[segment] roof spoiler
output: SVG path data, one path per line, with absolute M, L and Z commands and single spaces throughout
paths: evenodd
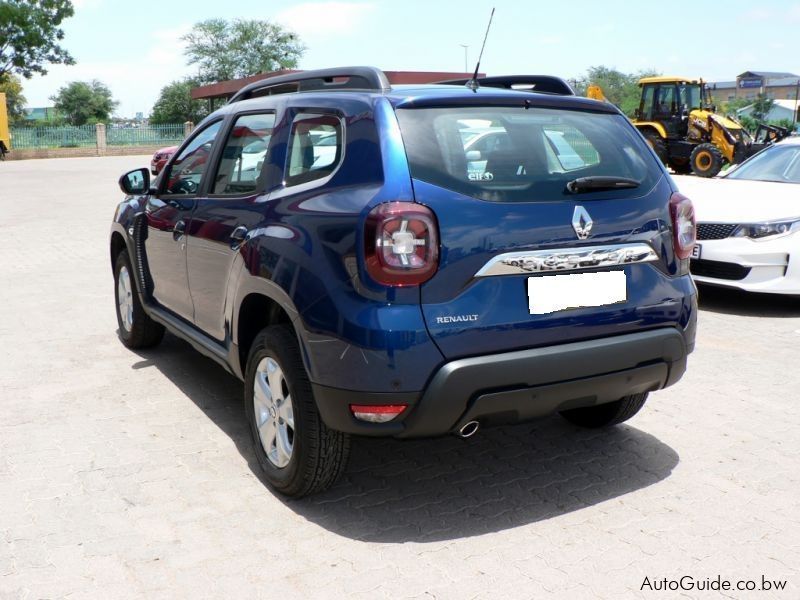
M 554 76 L 542 75 L 510 75 L 504 76 L 483 77 L 476 80 L 481 87 L 489 87 L 558 95 L 575 95 L 573 89 L 562 79 Z M 469 79 L 457 79 L 437 82 L 439 84 L 465 86 Z
M 228 104 L 252 98 L 271 95 L 308 91 L 323 91 L 354 90 L 387 92 L 391 90 L 391 86 L 385 74 L 381 70 L 374 67 L 342 67 L 328 69 L 312 70 L 274 76 L 249 84 L 241 89 L 230 99 Z

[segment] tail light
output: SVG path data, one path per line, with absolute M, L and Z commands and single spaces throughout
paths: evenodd
M 433 212 L 425 206 L 411 202 L 393 202 L 378 205 L 370 212 L 366 220 L 365 239 L 365 256 L 367 273 L 377 282 L 389 286 L 411 286 L 423 283 L 432 277 L 438 268 L 438 229 Z
M 696 226 L 694 210 L 692 203 L 686 196 L 676 192 L 672 194 L 669 205 L 672 220 L 673 232 L 674 251 L 679 259 L 684 260 L 690 257 L 696 241 Z

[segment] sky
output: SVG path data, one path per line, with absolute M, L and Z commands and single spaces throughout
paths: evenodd
M 665 74 L 703 78 L 708 81 L 733 80 L 741 71 L 754 70 L 800 72 L 800 1 L 776 0 L 728 0 L 705 10 L 700 3 L 680 0 L 669 2 L 592 1 L 456 0 L 373 0 L 304 2 L 256 0 L 225 2 L 218 0 L 73 0 L 76 14 L 62 24 L 65 34 L 64 45 L 78 62 L 75 66 L 51 65 L 46 75 L 22 81 L 29 108 L 53 105 L 48 98 L 69 81 L 98 79 L 108 85 L 119 104 L 116 115 L 130 118 L 138 112 L 148 115 L 163 85 L 194 73 L 187 65 L 180 38 L 197 22 L 211 18 L 271 19 L 295 31 L 308 47 L 298 66 L 303 69 L 369 64 L 387 70 L 463 71 L 465 62 L 465 45 L 470 72 L 474 67 L 492 7 L 497 8 L 480 69 L 490 75 L 519 74 L 553 74 L 569 79 L 582 75 L 589 67 L 603 65 L 629 73 L 649 69 Z

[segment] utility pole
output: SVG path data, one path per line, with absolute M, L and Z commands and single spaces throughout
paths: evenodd
M 792 129 L 795 130 L 797 124 L 798 114 L 798 105 L 800 102 L 800 80 L 799 78 L 796 85 L 795 98 L 795 106 L 792 123 Z
M 468 73 L 469 72 L 468 61 L 468 51 L 469 45 L 461 44 L 458 45 L 464 48 L 464 73 Z

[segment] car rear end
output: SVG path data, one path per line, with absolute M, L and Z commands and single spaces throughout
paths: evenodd
M 153 175 L 158 175 L 175 152 L 179 146 L 168 147 L 162 148 L 155 152 L 151 160 L 150 170 Z
M 402 413 L 402 436 L 430 435 L 457 430 L 470 422 L 509 422 L 582 406 L 610 402 L 628 394 L 649 392 L 675 383 L 685 370 L 686 356 L 693 349 L 696 314 L 696 291 L 687 270 L 694 237 L 691 202 L 675 192 L 672 182 L 634 128 L 618 111 L 590 101 L 527 94 L 490 92 L 470 95 L 413 96 L 395 103 L 418 207 L 380 205 L 373 210 L 366 237 L 368 269 L 374 278 L 393 271 L 399 278 L 393 284 L 418 286 L 427 329 L 446 361 L 432 372 L 416 406 Z M 465 148 L 480 127 L 498 137 L 487 157 Z M 628 180 L 627 186 L 591 187 L 570 192 L 568 185 L 581 177 L 604 181 Z

